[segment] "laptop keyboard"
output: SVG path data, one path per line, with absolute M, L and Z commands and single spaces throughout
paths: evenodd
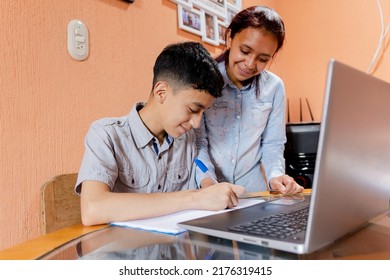
M 229 228 L 229 230 L 255 235 L 277 239 L 284 239 L 289 237 L 302 231 L 306 230 L 307 221 L 308 217 L 308 212 L 309 208 L 308 206 L 294 212 L 286 213 L 281 213 L 266 217 L 264 217 L 258 220 L 243 224 L 236 225 Z

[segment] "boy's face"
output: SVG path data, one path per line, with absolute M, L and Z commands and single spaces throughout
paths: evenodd
M 164 101 L 161 105 L 161 123 L 166 133 L 175 138 L 176 138 L 189 131 L 193 128 L 199 128 L 203 113 L 205 109 L 209 108 L 214 100 L 214 97 L 204 91 L 200 91 L 192 88 L 182 89 L 177 89 L 174 93 L 172 88 L 168 86 L 167 89 Z

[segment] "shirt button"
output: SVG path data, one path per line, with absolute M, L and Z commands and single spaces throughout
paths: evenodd
M 240 115 L 239 116 L 238 114 L 237 119 L 240 119 Z
M 158 157 L 158 160 L 161 160 L 162 156 L 160 154 Z
M 158 185 L 158 189 L 160 190 L 161 189 L 161 185 Z

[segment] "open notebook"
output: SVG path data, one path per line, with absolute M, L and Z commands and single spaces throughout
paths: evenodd
M 127 221 L 123 222 L 115 222 L 111 224 L 113 225 L 127 227 L 138 229 L 146 230 L 175 235 L 187 230 L 178 226 L 178 223 L 181 222 L 192 219 L 199 218 L 214 214 L 227 212 L 247 207 L 263 202 L 265 200 L 257 199 L 240 199 L 238 204 L 235 208 L 217 211 L 194 210 L 190 210 L 182 211 L 171 214 L 153 218 L 144 219 Z

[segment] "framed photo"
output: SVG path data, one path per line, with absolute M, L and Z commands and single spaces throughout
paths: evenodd
M 218 28 L 218 23 L 217 16 L 216 16 L 205 11 L 202 12 L 202 17 L 203 29 L 202 27 L 203 32 L 202 37 L 202 41 L 217 46 L 219 45 Z
M 193 7 L 194 6 L 198 7 L 202 10 L 209 13 L 210 14 L 217 16 L 221 18 L 226 19 L 227 11 L 227 0 L 192 0 Z
M 217 20 L 218 30 L 218 38 L 219 44 L 225 45 L 224 44 L 227 42 L 225 41 L 226 35 L 226 30 L 228 26 L 224 21 Z
M 183 6 L 191 8 L 192 6 L 192 0 L 170 0 L 170 1 Z
M 234 11 L 238 12 L 242 10 L 242 0 L 227 0 L 227 7 Z
M 227 8 L 227 14 L 225 22 L 228 26 L 229 25 L 234 16 L 239 12 L 237 10 L 233 10 L 229 8 Z
M 181 29 L 195 34 L 201 36 L 203 35 L 202 28 L 202 22 L 203 20 L 201 11 L 191 8 L 180 5 L 177 6 L 178 10 L 178 20 L 179 28 Z

